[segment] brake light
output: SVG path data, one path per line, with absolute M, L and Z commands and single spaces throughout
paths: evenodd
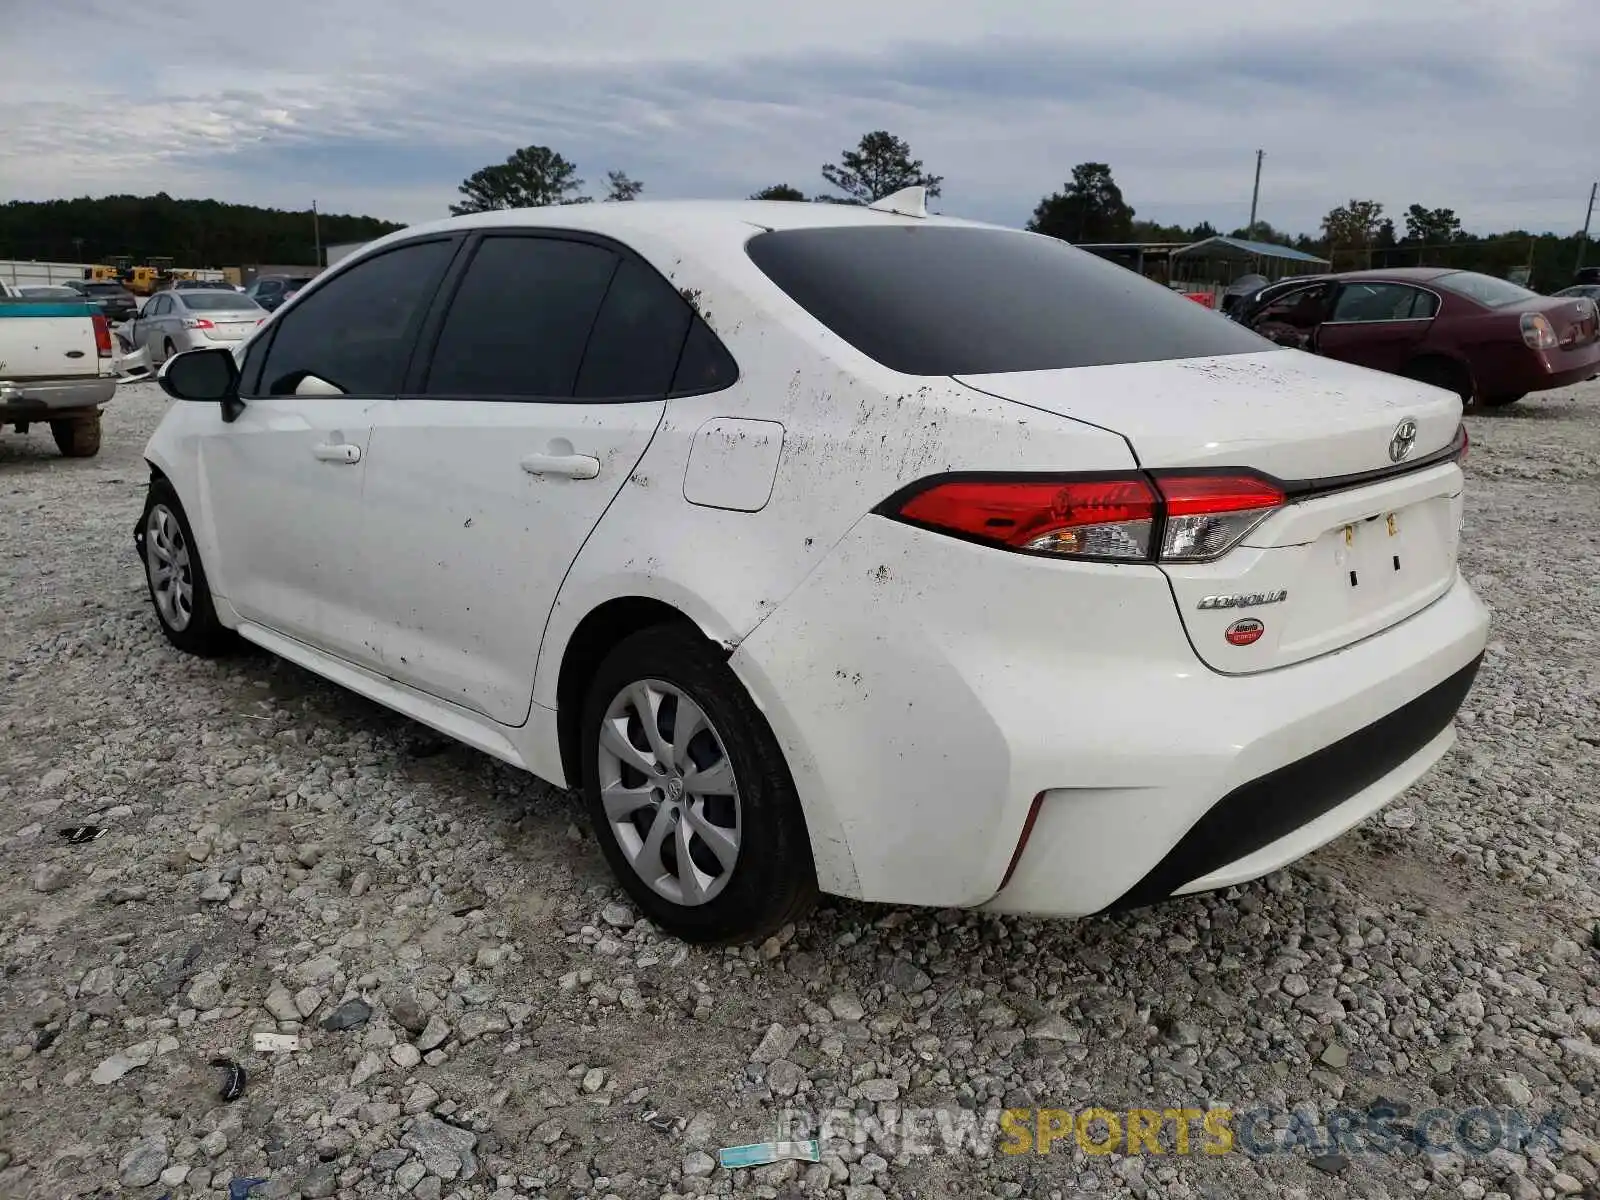
M 92 314 L 92 321 L 98 357 L 105 358 L 113 357 L 113 349 L 110 329 L 105 313 L 101 311 Z
M 1528 347 L 1538 350 L 1556 349 L 1559 345 L 1559 340 L 1551 321 L 1543 313 L 1523 313 L 1520 321 L 1522 337 Z
M 215 327 L 211 320 L 203 318 L 189 318 L 184 321 L 184 327 L 188 329 L 207 330 Z
M 1286 499 L 1281 487 L 1250 472 L 1231 471 L 1200 474 L 1185 473 L 1045 479 L 1007 478 L 933 480 L 880 511 L 921 527 L 1015 550 L 1093 561 L 1205 562 L 1228 552 Z
M 912 523 L 1016 549 L 1073 556 L 1137 560 L 1148 557 L 1158 500 L 1146 481 L 1134 477 L 1072 481 L 993 480 L 939 483 L 905 501 L 898 514 Z

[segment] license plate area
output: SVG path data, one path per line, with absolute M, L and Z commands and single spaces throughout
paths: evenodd
M 1417 514 L 1407 510 L 1380 513 L 1345 525 L 1332 537 L 1335 572 L 1352 592 L 1362 592 L 1361 601 L 1377 601 L 1405 590 L 1408 568 L 1414 575 L 1417 565 L 1408 549 L 1409 533 Z

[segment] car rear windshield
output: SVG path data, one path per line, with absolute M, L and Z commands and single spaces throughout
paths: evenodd
M 749 240 L 747 251 L 757 267 L 822 325 L 880 364 L 910 375 L 956 375 L 1043 370 L 1260 352 L 1276 349 L 1274 344 L 1218 314 L 1131 271 L 1052 238 L 1009 230 L 897 224 L 815 228 L 762 233 Z
M 86 290 L 89 294 L 100 295 L 117 295 L 126 294 L 127 289 L 122 284 L 108 283 L 91 283 L 86 285 Z
M 1479 273 L 1462 271 L 1454 272 L 1438 277 L 1434 282 L 1439 286 L 1487 307 L 1496 308 L 1540 299 L 1539 294 L 1509 281 Z
M 239 310 L 254 310 L 260 307 L 252 299 L 239 293 L 227 293 L 190 290 L 185 290 L 182 295 L 182 303 L 189 309 L 198 311 Z

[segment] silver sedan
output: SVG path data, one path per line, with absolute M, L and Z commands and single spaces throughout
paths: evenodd
M 129 335 L 135 346 L 146 348 L 154 365 L 184 351 L 209 346 L 227 346 L 243 341 L 267 316 L 268 312 L 247 296 L 232 291 L 179 289 L 159 292 L 148 300 L 130 327 Z

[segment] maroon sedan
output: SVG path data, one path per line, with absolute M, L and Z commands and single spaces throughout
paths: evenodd
M 1486 274 L 1437 268 L 1359 271 L 1283 282 L 1263 290 L 1241 307 L 1235 319 L 1281 344 L 1416 379 L 1457 392 L 1465 402 L 1496 406 L 1511 404 L 1529 393 L 1563 386 L 1600 375 L 1600 308 L 1586 297 L 1548 297 Z

